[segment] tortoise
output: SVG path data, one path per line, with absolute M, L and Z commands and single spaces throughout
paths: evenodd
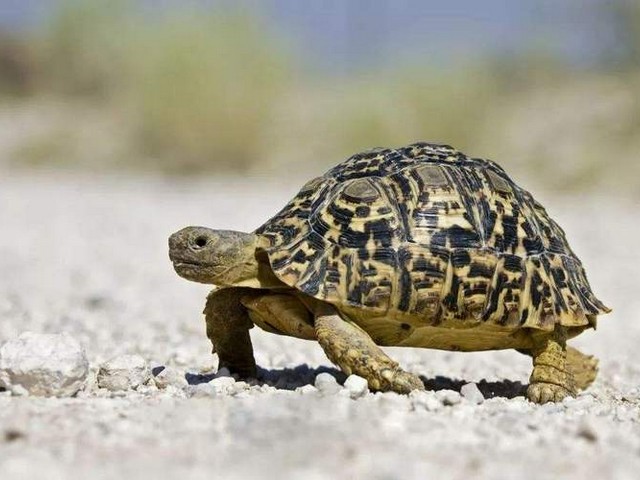
M 218 286 L 207 297 L 205 309 L 206 331 L 222 366 L 242 377 L 257 376 L 249 330 L 254 324 L 269 332 L 317 341 L 331 361 L 345 373 L 365 377 L 371 389 L 403 393 L 426 388 L 418 375 L 405 371 L 379 347 L 383 346 L 419 347 L 459 351 L 514 349 L 532 356 L 533 368 L 527 392 L 528 400 L 539 403 L 558 401 L 589 386 L 597 374 L 597 360 L 567 346 L 567 340 L 596 325 L 596 316 L 611 311 L 593 294 L 582 265 L 569 246 L 563 230 L 529 192 L 518 186 L 494 161 L 470 157 L 447 145 L 419 142 L 400 148 L 379 148 L 355 154 L 323 175 L 309 181 L 281 211 L 252 233 L 194 227 L 184 228 L 169 237 L 169 256 L 178 275 L 189 280 Z

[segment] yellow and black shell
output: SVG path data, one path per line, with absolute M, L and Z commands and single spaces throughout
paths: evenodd
M 489 160 L 469 157 L 449 146 L 426 143 L 417 143 L 399 149 L 377 149 L 354 155 L 322 176 L 308 182 L 281 211 L 255 232 L 265 238 L 266 251 L 273 271 L 283 282 L 313 297 L 330 303 L 342 310 L 357 311 L 374 318 L 387 317 L 411 319 L 412 325 L 448 326 L 454 323 L 492 323 L 498 326 L 530 327 L 548 330 L 556 324 L 571 326 L 587 326 L 595 324 L 595 316 L 609 311 L 592 292 L 581 263 L 568 245 L 564 232 L 530 193 L 516 185 L 500 166 Z

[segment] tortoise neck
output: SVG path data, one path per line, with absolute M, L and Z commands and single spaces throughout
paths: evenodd
M 256 235 L 252 233 L 239 232 L 233 231 L 217 231 L 222 244 L 228 246 L 233 246 L 226 249 L 224 267 L 217 272 L 215 284 L 221 286 L 227 286 L 234 285 L 258 278 L 259 264 L 256 258 L 256 249 L 258 245 L 258 239 Z

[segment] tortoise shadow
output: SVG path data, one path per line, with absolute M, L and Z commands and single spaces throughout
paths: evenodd
M 333 376 L 339 384 L 343 384 L 347 377 L 343 372 L 334 367 L 322 366 L 315 368 L 309 367 L 306 363 L 290 368 L 267 369 L 258 367 L 257 379 L 252 379 L 251 383 L 258 385 L 268 385 L 281 390 L 291 390 L 308 385 L 314 385 L 316 376 L 322 373 L 327 373 Z M 525 395 L 527 386 L 518 381 L 505 380 L 492 382 L 482 380 L 476 383 L 480 391 L 486 399 L 500 397 L 509 399 Z M 458 392 L 468 381 L 441 376 L 429 378 L 422 376 L 420 378 L 428 391 L 451 390 Z M 187 373 L 186 380 L 192 385 L 209 382 L 217 376 L 214 374 L 193 374 Z
M 486 399 L 498 397 L 510 399 L 517 397 L 524 396 L 526 392 L 527 385 L 517 381 L 503 380 L 494 382 L 490 382 L 485 380 L 481 380 L 475 384 Z M 431 378 L 427 378 L 421 375 L 421 379 L 427 390 L 435 391 L 444 390 L 453 390 L 459 392 L 464 385 L 471 382 L 465 380 L 453 379 L 442 376 L 438 376 Z
M 258 383 L 272 386 L 278 389 L 291 390 L 307 385 L 314 385 L 316 376 L 322 373 L 327 373 L 333 376 L 340 385 L 344 384 L 347 377 L 343 372 L 334 367 L 322 366 L 315 368 L 310 367 L 306 364 L 302 364 L 292 368 L 272 369 L 265 369 L 258 366 Z
M 268 369 L 257 366 L 257 378 L 245 380 L 254 385 L 266 385 L 274 387 L 281 390 L 292 390 L 307 385 L 314 385 L 316 376 L 322 373 L 328 373 L 334 377 L 339 384 L 343 384 L 347 377 L 344 373 L 337 369 L 332 367 L 321 366 L 317 368 L 312 368 L 305 364 L 302 364 L 292 368 Z M 189 385 L 196 385 L 209 382 L 218 376 L 214 373 L 200 374 L 187 372 L 184 377 Z M 233 378 L 240 379 L 235 374 Z

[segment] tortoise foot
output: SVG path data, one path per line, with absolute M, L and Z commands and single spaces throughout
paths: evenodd
M 540 382 L 530 384 L 527 390 L 527 398 L 532 402 L 540 404 L 551 402 L 559 402 L 569 396 L 574 396 L 573 392 L 562 386 L 550 383 Z
M 425 386 L 421 380 L 417 375 L 407 372 L 398 367 L 383 369 L 379 374 L 383 382 L 378 382 L 377 379 L 369 382 L 374 389 L 385 391 L 393 391 L 402 394 L 407 394 L 415 390 L 425 390 Z M 379 385 L 377 388 L 373 383 Z

